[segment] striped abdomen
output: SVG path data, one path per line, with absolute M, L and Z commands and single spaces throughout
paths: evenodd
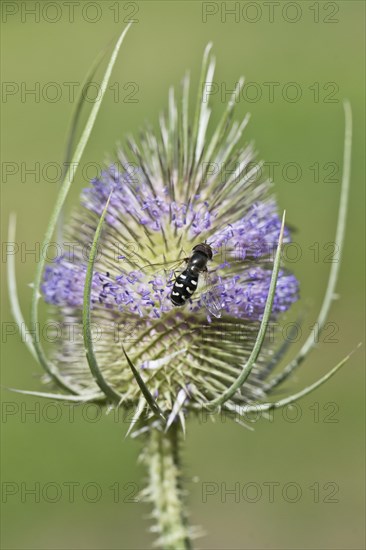
M 174 306 L 183 306 L 188 298 L 190 298 L 196 289 L 198 284 L 198 274 L 194 274 L 190 269 L 185 269 L 176 279 L 172 291 L 171 296 L 171 300 Z

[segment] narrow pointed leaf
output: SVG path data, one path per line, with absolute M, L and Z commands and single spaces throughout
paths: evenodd
M 83 311 L 83 328 L 84 344 L 86 352 L 86 356 L 90 370 L 96 382 L 105 395 L 113 400 L 118 402 L 122 399 L 122 395 L 115 391 L 108 383 L 103 376 L 100 369 L 94 352 L 90 320 L 91 322 L 91 293 L 95 259 L 97 254 L 98 246 L 103 224 L 108 208 L 112 192 L 111 191 L 98 223 L 91 248 L 90 253 L 84 288 Z
M 238 408 L 240 409 L 235 408 L 235 411 L 244 414 L 252 412 L 265 411 L 272 409 L 280 408 L 288 405 L 310 394 L 333 376 L 334 376 L 339 369 L 344 366 L 353 354 L 361 345 L 361 342 L 356 348 L 343 359 L 332 369 L 322 377 L 312 384 L 300 391 L 276 402 L 270 403 L 262 403 L 254 405 L 248 405 Z M 233 411 L 234 408 L 229 407 Z
M 100 87 L 100 100 L 94 104 L 83 131 L 69 168 L 61 185 L 55 205 L 46 230 L 41 249 L 45 249 L 51 240 L 57 225 L 57 221 L 67 196 L 74 177 L 74 167 L 78 166 L 94 126 L 101 104 L 102 100 L 107 89 L 108 84 L 120 47 L 131 24 L 129 24 L 121 34 L 113 50 Z M 45 255 L 41 255 L 40 261 L 37 266 L 33 287 L 33 291 L 31 309 L 31 328 L 34 328 L 34 333 L 33 344 L 40 363 L 43 367 L 55 381 L 64 387 L 67 386 L 45 355 L 43 348 L 40 342 L 40 331 L 38 319 L 38 302 L 40 295 L 40 287 L 45 261 Z M 69 385 L 69 391 L 73 391 Z
M 7 277 L 10 305 L 12 314 L 17 324 L 20 334 L 24 329 L 24 332 L 30 334 L 30 331 L 25 322 L 20 306 L 17 290 L 15 268 L 15 256 L 10 254 L 7 264 Z M 58 384 L 62 388 L 74 394 L 79 394 L 79 389 L 66 381 L 58 371 L 57 367 L 52 362 L 47 360 L 42 350 L 40 356 L 31 340 L 26 339 L 25 343 L 29 351 L 36 360 L 42 364 L 47 371 Z M 9 227 L 8 232 L 9 238 L 9 242 L 15 242 L 16 234 L 16 218 L 15 214 L 12 214 L 9 219 Z
M 336 295 L 335 292 L 341 261 L 344 243 L 350 183 L 351 163 L 352 137 L 352 114 L 351 107 L 348 101 L 344 101 L 345 121 L 345 131 L 344 148 L 343 165 L 342 184 L 338 216 L 335 242 L 338 248 L 338 258 L 331 265 L 328 283 L 326 291 L 316 324 L 320 335 L 324 328 L 331 305 Z M 281 373 L 276 376 L 265 386 L 264 390 L 267 392 L 281 383 L 298 367 L 316 345 L 316 340 L 311 332 L 300 350 L 297 356 L 285 367 Z
M 126 359 L 138 384 L 149 406 L 154 414 L 159 417 L 165 420 L 165 418 L 160 408 L 152 395 L 148 389 L 142 378 L 137 370 L 131 361 L 126 352 L 122 344 L 122 349 Z
M 267 365 L 265 365 L 258 375 L 258 379 L 265 380 L 272 371 L 280 362 L 286 354 L 288 350 L 291 346 L 297 336 L 299 328 L 301 329 L 303 322 L 303 317 L 304 316 L 300 315 L 291 327 L 289 332 L 286 338 L 282 344 L 274 353 Z
M 70 165 L 75 138 L 78 124 L 84 103 L 85 103 L 84 92 L 92 81 L 94 76 L 104 57 L 106 55 L 107 47 L 101 51 L 81 84 L 74 112 L 71 118 L 71 123 L 67 138 L 63 164 L 63 178 L 66 176 L 67 168 Z M 63 206 L 59 214 L 57 222 L 57 241 L 62 245 L 63 231 Z
M 16 323 L 17 323 L 19 332 L 24 328 L 29 335 L 29 331 L 27 327 L 22 313 L 18 296 L 16 280 L 15 259 L 15 254 L 10 254 L 7 259 L 7 279 L 9 296 L 11 312 Z M 9 243 L 15 243 L 16 233 L 16 216 L 13 212 L 9 217 L 8 236 Z M 37 361 L 37 354 L 31 341 L 26 338 L 25 343 L 29 351 Z
M 205 408 L 215 408 L 223 405 L 227 400 L 231 398 L 234 394 L 244 383 L 248 377 L 257 359 L 261 349 L 262 344 L 264 340 L 272 309 L 276 289 L 276 285 L 280 266 L 283 237 L 285 221 L 285 211 L 282 218 L 282 223 L 277 248 L 274 263 L 269 290 L 261 323 L 255 343 L 252 351 L 247 362 L 243 368 L 241 373 L 235 382 L 219 397 L 205 404 Z

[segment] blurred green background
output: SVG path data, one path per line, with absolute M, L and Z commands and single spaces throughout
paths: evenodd
M 126 2 L 75 2 L 73 17 L 69 3 L 3 2 L 2 55 L 3 98 L 2 103 L 2 232 L 5 241 L 9 211 L 18 213 L 17 241 L 30 248 L 42 238 L 58 188 L 51 167 L 46 179 L 41 173 L 48 163 L 61 163 L 69 121 L 74 105 L 68 95 L 73 83 L 81 83 L 86 72 L 101 49 L 120 31 L 129 17 L 137 20 L 126 39 L 111 79 L 113 89 L 107 94 L 82 163 L 100 163 L 128 133 L 136 134 L 146 120 L 157 126 L 158 113 L 166 106 L 168 86 L 177 85 L 188 68 L 196 87 L 203 50 L 208 41 L 213 41 L 217 64 L 215 79 L 221 89 L 232 89 L 240 74 L 253 84 L 237 106 L 237 116 L 253 113 L 245 138 L 254 141 L 262 159 L 277 163 L 274 174 L 280 207 L 287 209 L 288 220 L 299 229 L 295 236 L 303 251 L 300 260 L 289 265 L 300 279 L 302 300 L 289 316 L 289 320 L 304 311 L 303 342 L 316 318 L 329 274 L 326 244 L 333 241 L 339 197 L 344 128 L 342 98 L 348 98 L 352 104 L 354 124 L 351 197 L 344 256 L 338 284 L 339 300 L 334 303 L 329 320 L 337 326 L 336 343 L 321 342 L 283 392 L 292 392 L 319 377 L 363 340 L 364 222 L 364 3 L 359 1 L 315 2 Z M 293 410 L 275 414 L 273 421 L 258 420 L 253 433 L 231 422 L 190 422 L 185 444 L 184 465 L 192 525 L 202 525 L 207 534 L 195 543 L 198 548 L 244 548 L 259 549 L 322 548 L 353 549 L 364 548 L 364 389 L 361 348 L 337 376 Z M 149 548 L 153 539 L 147 531 L 149 506 L 133 502 L 137 488 L 143 487 L 143 469 L 137 463 L 141 443 L 123 439 L 128 426 L 107 415 L 95 422 L 87 421 L 79 406 L 70 422 L 69 406 L 62 406 L 61 419 L 49 420 L 60 411 L 46 407 L 47 402 L 13 395 L 3 389 L 2 452 L 2 487 L 17 494 L 2 495 L 2 547 L 8 549 L 86 549 Z M 40 390 L 39 369 L 17 336 L 3 336 L 2 385 Z M 31 282 L 36 264 L 31 254 L 24 262 L 18 253 L 16 258 L 20 299 L 25 312 L 29 312 Z M 73 205 L 88 176 L 94 176 L 92 164 L 87 175 L 79 172 L 67 206 Z M 210 128 L 214 128 L 224 106 L 218 93 L 213 96 L 214 110 Z M 12 322 L 5 283 L 2 287 L 3 323 Z M 23 492 L 39 482 L 40 502 Z M 24 173 L 38 162 L 41 168 L 40 177 Z M 301 172 L 297 180 L 288 163 L 296 163 Z M 24 416 L 26 408 L 38 410 L 39 417 Z M 73 503 L 68 489 L 73 481 L 77 483 Z M 314 261 L 314 243 L 319 243 L 319 261 Z M 39 86 L 38 98 L 24 91 Z M 137 102 L 126 102 L 135 89 Z M 300 346 L 300 341 L 291 348 L 290 358 Z M 274 483 L 274 497 L 270 499 L 269 484 Z M 274 83 L 274 97 L 269 97 L 270 82 Z M 224 494 L 234 487 L 241 494 Z M 54 91 L 62 95 L 52 102 Z M 213 494 L 205 497 L 208 484 Z M 224 13 L 234 7 L 236 15 Z M 298 101 L 291 101 L 296 90 Z

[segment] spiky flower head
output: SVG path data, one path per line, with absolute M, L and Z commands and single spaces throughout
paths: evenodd
M 83 339 L 64 339 L 56 352 L 56 360 L 60 373 L 75 386 L 81 395 L 108 388 L 106 399 L 127 407 L 137 407 L 137 419 L 145 408 L 146 401 L 131 369 L 132 362 L 169 424 L 179 417 L 183 424 L 188 413 L 219 397 L 237 378 L 251 353 L 264 311 L 272 274 L 274 255 L 281 228 L 276 203 L 271 194 L 271 182 L 263 178 L 252 144 L 242 146 L 242 136 L 248 121 L 247 115 L 241 123 L 232 117 L 243 83 L 241 78 L 214 132 L 209 131 L 210 109 L 202 84 L 213 82 L 214 62 L 207 46 L 204 56 L 201 86 L 193 123 L 189 115 L 189 79 L 185 76 L 179 98 L 170 89 L 168 111 L 160 117 L 158 132 L 148 128 L 141 135 L 139 142 L 129 139 L 127 150 L 119 150 L 117 156 L 81 195 L 81 206 L 75 211 L 65 234 L 65 240 L 74 244 L 73 248 L 45 270 L 42 290 L 45 301 L 55 306 L 62 323 L 81 325 L 85 300 L 85 283 L 89 264 L 85 246 L 93 241 L 101 216 L 105 216 L 91 281 L 91 321 L 95 328 L 93 348 L 100 376 L 93 377 L 87 361 Z M 200 274 L 197 289 L 182 307 L 174 306 L 170 298 L 176 275 L 184 270 L 195 246 L 206 242 L 212 247 L 213 258 L 207 262 L 208 276 Z M 263 399 L 265 379 L 271 369 L 272 346 L 265 345 L 245 385 L 231 396 L 229 407 Z M 272 319 L 287 310 L 298 297 L 298 285 L 294 276 L 281 268 L 278 277 L 272 310 Z M 141 421 L 148 430 L 151 412 Z M 284 243 L 289 241 L 289 232 L 284 230 Z M 215 311 L 210 305 L 215 300 Z
M 214 64 L 208 45 L 205 51 L 197 105 L 192 122 L 189 115 L 189 79 L 185 77 L 178 101 L 170 90 L 168 112 L 160 117 L 159 131 L 144 130 L 138 144 L 130 138 L 128 145 L 82 193 L 81 204 L 65 229 L 66 253 L 43 272 L 44 258 L 37 266 L 33 287 L 31 314 L 32 340 L 27 346 L 51 379 L 69 394 L 15 390 L 22 393 L 74 402 L 97 400 L 115 407 L 134 408 L 134 434 L 146 434 L 143 456 L 149 475 L 148 484 L 142 495 L 153 503 L 154 532 L 158 534 L 157 547 L 173 550 L 192 548 L 190 540 L 197 534 L 187 523 L 178 452 L 180 429 L 189 414 L 205 410 L 244 414 L 282 407 L 304 397 L 329 379 L 347 362 L 349 355 L 309 387 L 276 402 L 256 403 L 291 375 L 314 347 L 315 340 L 310 333 L 297 355 L 275 376 L 268 377 L 287 348 L 287 341 L 275 353 L 265 336 L 269 320 L 275 319 L 298 298 L 297 280 L 280 266 L 282 244 L 289 241 L 289 233 L 279 219 L 275 202 L 271 195 L 271 183 L 262 178 L 252 145 L 241 146 L 241 138 L 249 117 L 240 123 L 233 120 L 233 111 L 243 83 L 241 78 L 214 132 L 209 131 L 210 110 L 204 88 L 213 80 Z M 349 103 L 345 102 L 345 132 L 342 186 L 335 242 L 341 255 L 344 237 L 350 177 L 352 133 L 352 117 Z M 66 329 L 51 361 L 41 345 L 37 305 L 41 285 L 44 298 Z M 73 176 L 69 170 L 65 175 L 45 235 L 43 246 L 47 246 L 56 228 Z M 328 285 L 317 321 L 319 333 L 323 330 L 335 291 L 340 262 L 334 262 L 331 267 Z M 79 164 L 100 107 L 94 104 L 69 165 Z M 14 317 L 21 328 L 24 321 L 16 291 L 14 259 L 10 256 L 8 267 L 9 296 Z M 121 34 L 113 50 L 101 84 L 103 98 L 120 47 L 128 30 L 129 24 Z M 9 225 L 9 241 L 15 241 L 15 217 Z M 78 117 L 77 109 L 70 134 L 72 140 Z

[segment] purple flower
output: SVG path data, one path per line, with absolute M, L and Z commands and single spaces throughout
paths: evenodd
M 225 225 L 217 224 L 216 219 L 224 219 L 226 206 L 225 201 L 211 212 L 208 200 L 202 200 L 203 188 L 199 197 L 191 203 L 179 203 L 164 192 L 164 188 L 157 184 L 150 188 L 147 182 L 132 182 L 126 173 L 118 173 L 114 166 L 103 172 L 100 178 L 93 180 L 91 186 L 83 191 L 81 201 L 88 214 L 100 216 L 111 191 L 112 195 L 106 218 L 109 237 L 103 241 L 101 266 L 94 274 L 93 283 L 92 302 L 126 314 L 138 312 L 141 317 L 154 319 L 175 310 L 170 298 L 174 276 L 164 258 L 174 260 L 189 256 L 194 245 L 207 239 L 215 252 L 213 260 L 209 267 L 210 278 L 222 303 L 225 314 L 242 319 L 259 320 L 263 312 L 268 292 L 272 267 L 273 251 L 276 245 L 281 225 L 274 200 L 263 197 L 261 202 L 250 203 L 239 218 Z M 42 288 L 45 300 L 49 303 L 57 306 L 82 307 L 87 261 L 77 257 L 73 262 L 65 255 L 53 265 L 47 267 Z M 273 315 L 284 311 L 297 299 L 298 291 L 296 280 L 294 276 L 282 270 L 279 276 L 273 311 Z M 207 313 L 199 292 L 186 304 L 185 312 L 203 316 Z M 134 253 L 110 260 L 118 246 L 125 248 L 133 234 L 136 239 Z M 81 231 L 74 226 L 71 238 L 76 238 Z M 90 240 L 89 226 L 85 226 L 85 241 Z M 177 271 L 182 271 L 186 264 L 183 260 Z M 204 290 L 203 279 L 198 290 Z M 163 252 L 155 254 L 156 247 Z M 285 242 L 290 240 L 286 231 Z

